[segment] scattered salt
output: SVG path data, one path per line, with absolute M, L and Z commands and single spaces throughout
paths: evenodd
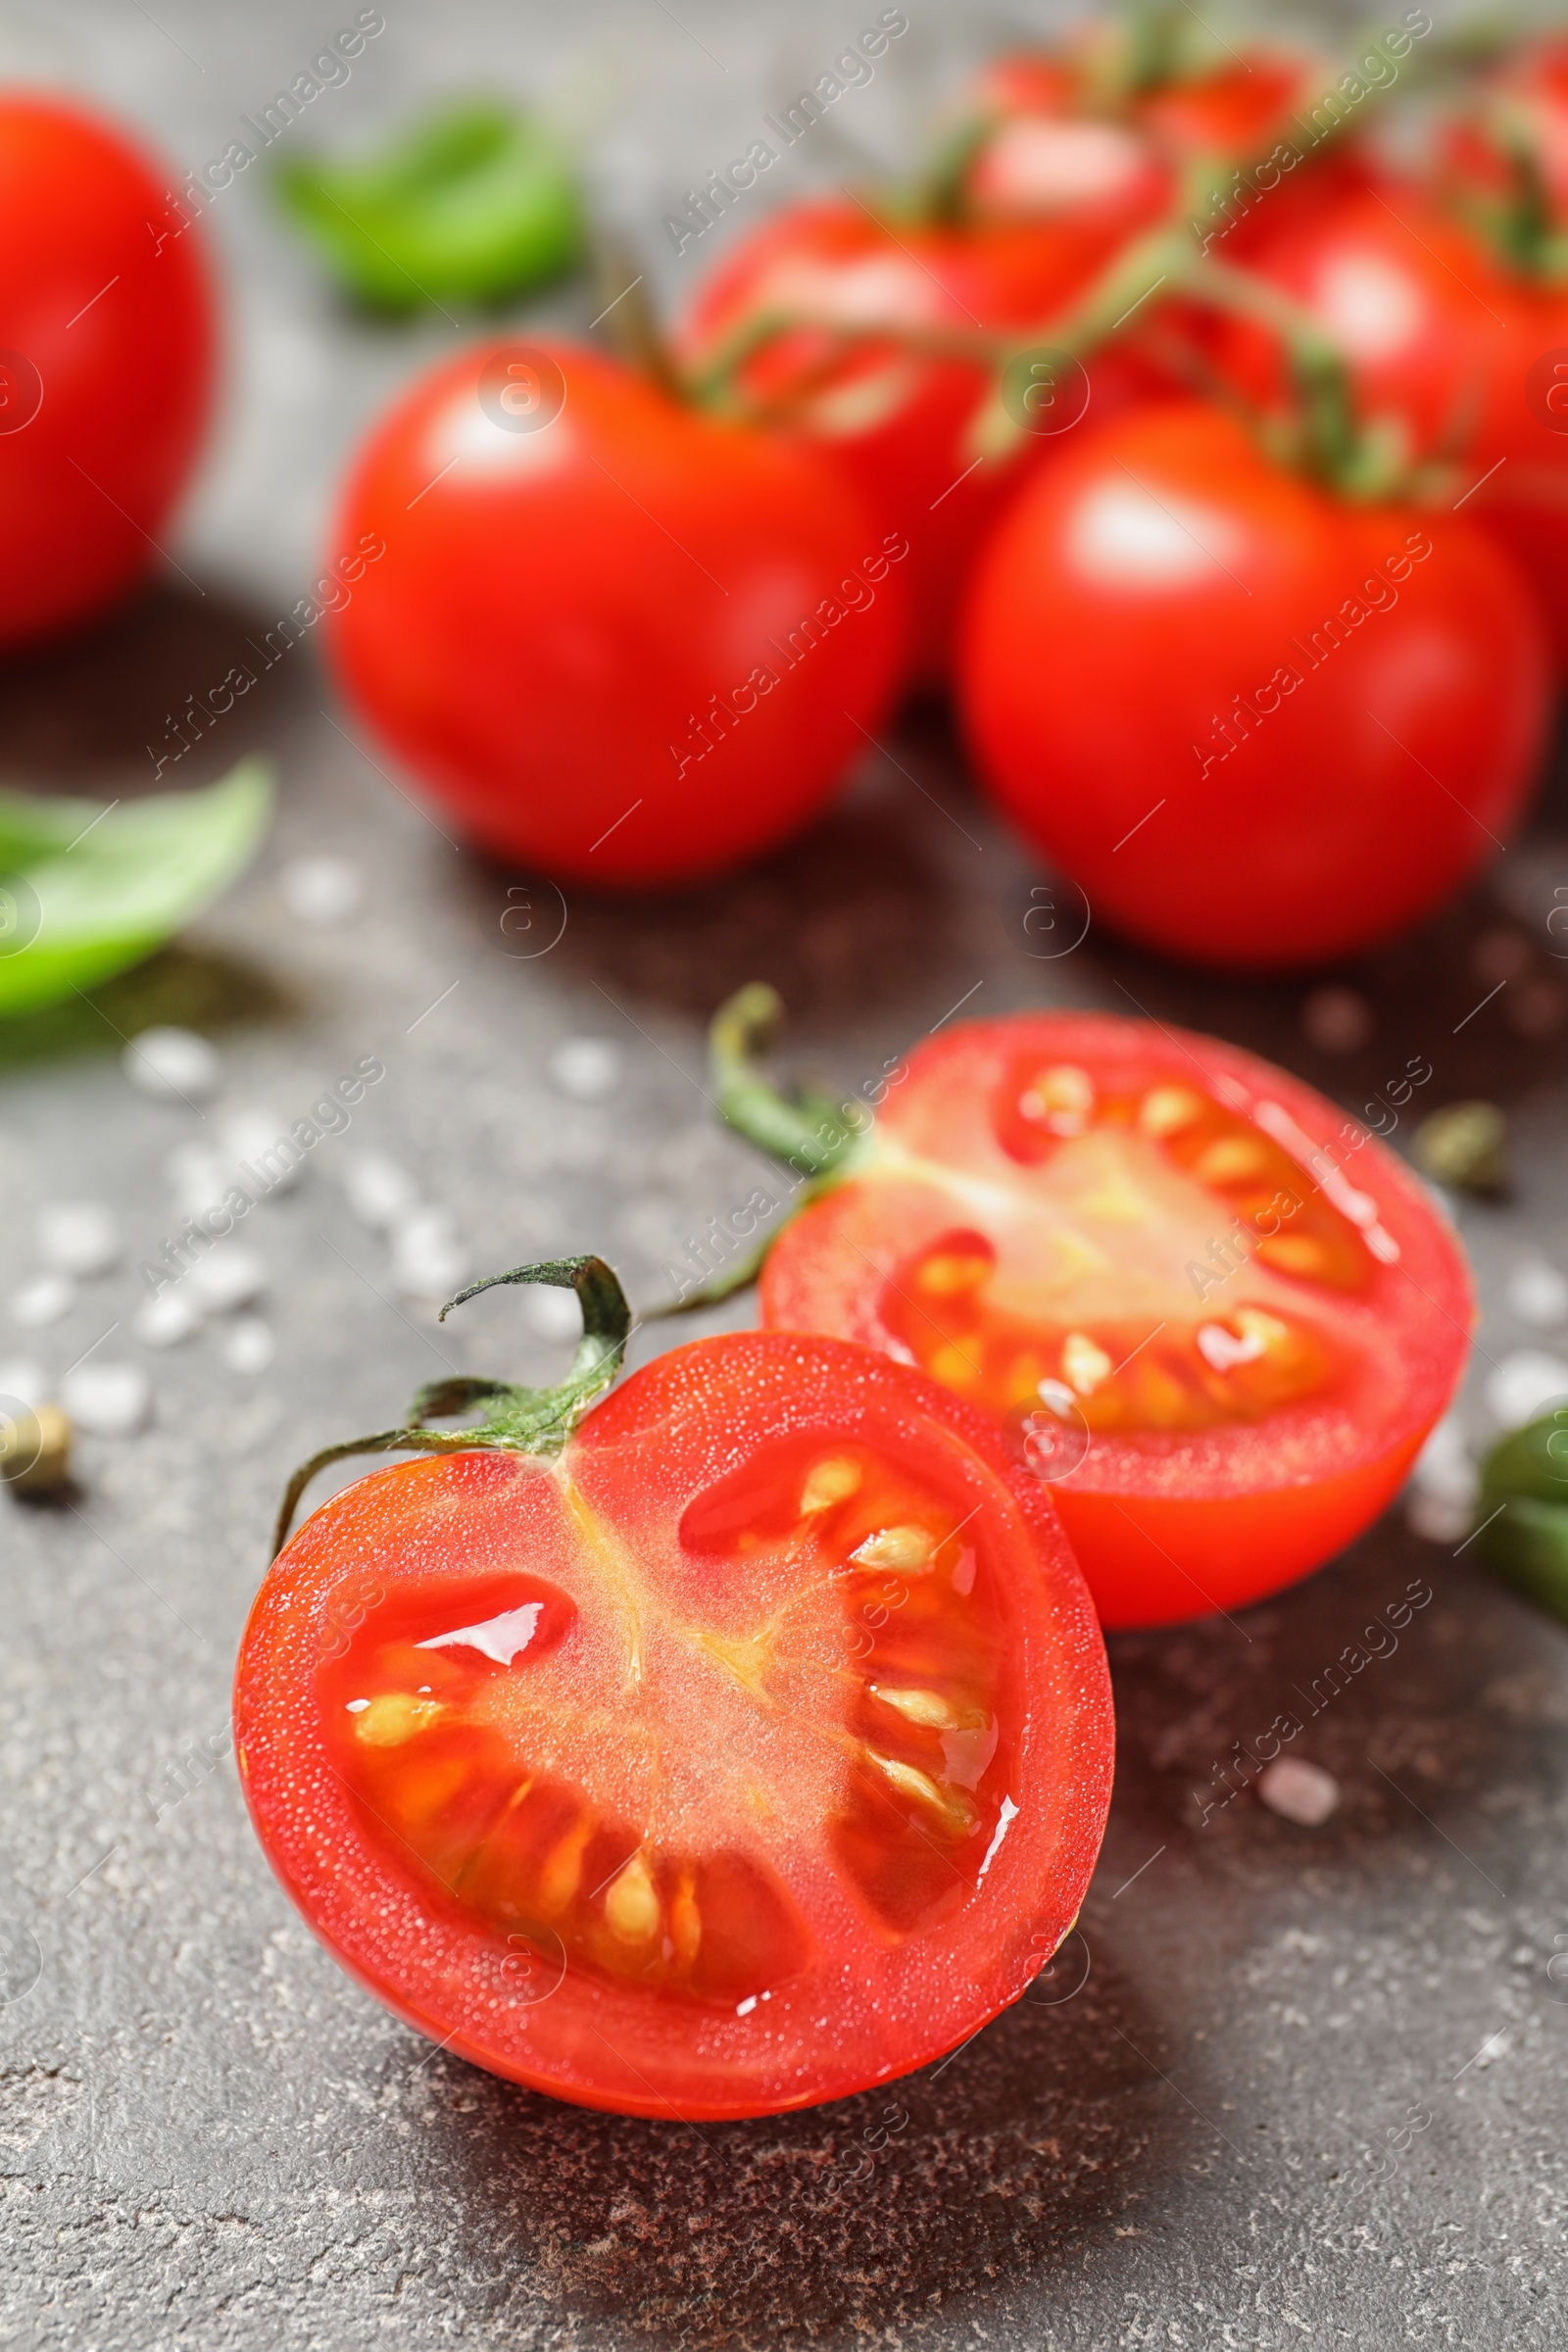
M 268 1369 L 275 1355 L 275 1340 L 271 1328 L 259 1318 L 245 1315 L 232 1322 L 224 1334 L 220 1346 L 220 1354 L 226 1367 L 237 1374 L 256 1375 Z
M 1303 1827 L 1320 1827 L 1336 1810 L 1340 1797 L 1339 1784 L 1333 1775 L 1301 1758 L 1281 1757 L 1267 1766 L 1255 1784 L 1261 1800 L 1278 1815 Z
M 140 1307 L 130 1322 L 133 1335 L 147 1347 L 164 1348 L 179 1344 L 194 1334 L 201 1324 L 201 1310 L 187 1285 L 164 1291 Z
M 172 1026 L 158 1026 L 147 1029 L 127 1044 L 121 1058 L 127 1077 L 140 1091 L 157 1099 L 196 1102 L 211 1097 L 220 1083 L 223 1067 L 219 1053 L 206 1039 L 189 1030 Z
M 279 888 L 286 907 L 297 921 L 313 927 L 327 928 L 351 919 L 363 904 L 363 878 L 359 868 L 345 859 L 324 855 L 293 859 L 279 874 Z
M 95 1201 L 58 1202 L 40 1209 L 36 1226 L 38 1255 L 51 1270 L 74 1277 L 92 1277 L 112 1269 L 122 1252 L 118 1221 L 109 1206 Z
M 1489 1408 L 1501 1428 L 1511 1429 L 1533 1421 L 1556 1400 L 1568 1400 L 1568 1361 L 1540 1349 L 1522 1348 L 1507 1353 L 1489 1374 L 1484 1391 Z
M 582 1314 L 575 1293 L 568 1289 L 534 1285 L 524 1287 L 521 1296 L 523 1317 L 528 1327 L 540 1338 L 551 1341 L 563 1341 L 579 1337 L 582 1330 Z
M 1514 1267 L 1507 1280 L 1506 1300 L 1511 1311 L 1521 1320 L 1542 1328 L 1553 1328 L 1568 1321 L 1568 1277 L 1544 1258 L 1536 1257 L 1523 1261 Z
M 380 1152 L 365 1152 L 346 1159 L 343 1169 L 343 1180 L 350 1209 L 360 1221 L 375 1230 L 385 1230 L 412 1216 L 418 1207 L 418 1191 L 414 1179 L 400 1164 Z
M 467 1258 L 456 1237 L 448 1210 L 437 1207 L 420 1208 L 399 1225 L 393 1237 L 392 1267 L 394 1281 L 406 1295 L 417 1298 L 444 1298 L 460 1286 L 467 1269 Z
M 11 1307 L 12 1321 L 24 1328 L 42 1328 L 63 1318 L 75 1304 L 77 1295 L 75 1283 L 64 1273 L 52 1273 L 35 1279 L 13 1297 Z
M 197 1304 L 205 1311 L 222 1314 L 252 1303 L 267 1286 L 268 1270 L 262 1258 L 254 1251 L 236 1245 L 226 1245 L 195 1259 L 184 1279 L 191 1287 Z
M 619 1080 L 622 1064 L 620 1050 L 608 1040 L 586 1036 L 565 1039 L 552 1051 L 546 1065 L 553 1083 L 569 1098 L 583 1102 L 598 1101 L 612 1093 Z
M 88 1363 L 68 1374 L 62 1385 L 61 1403 L 75 1426 L 90 1436 L 117 1437 L 132 1435 L 144 1426 L 151 1412 L 152 1391 L 148 1373 L 137 1364 Z
M 1339 1054 L 1355 1053 L 1370 1040 L 1374 1025 L 1372 1008 L 1366 999 L 1353 990 L 1341 986 L 1326 986 L 1310 992 L 1300 1007 L 1300 1026 L 1309 1043 L 1321 1052 Z

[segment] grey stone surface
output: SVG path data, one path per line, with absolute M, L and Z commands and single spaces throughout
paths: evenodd
M 543 1379 L 561 1362 L 506 1295 L 471 1306 L 460 1337 L 391 1290 L 383 1246 L 349 1215 L 340 1176 L 353 1151 L 390 1151 L 452 1216 L 474 1268 L 599 1246 L 645 1300 L 704 1215 L 751 1191 L 753 1155 L 715 1129 L 702 1092 L 702 1016 L 729 986 L 760 974 L 785 990 L 800 1062 L 854 1086 L 966 997 L 973 1012 L 1047 1003 L 1143 1008 L 1260 1047 L 1352 1105 L 1414 1054 L 1435 1063 L 1434 1101 L 1484 1092 L 1509 1107 L 1519 1175 L 1509 1201 L 1463 1211 L 1486 1308 L 1465 1417 L 1487 1437 L 1486 1373 L 1516 1347 L 1560 1344 L 1510 1319 L 1505 1278 L 1530 1248 L 1568 1266 L 1562 1030 L 1563 974 L 1544 921 L 1568 865 L 1568 810 L 1558 796 L 1468 903 L 1348 977 L 1375 1009 L 1369 1045 L 1336 1061 L 1306 1045 L 1298 986 L 1235 989 L 1150 965 L 1100 939 L 1043 960 L 1035 875 L 977 806 L 939 728 L 911 721 L 888 761 L 870 760 L 838 816 L 733 888 L 651 906 L 572 903 L 558 945 L 556 902 L 456 850 L 342 735 L 307 644 L 188 764 L 194 782 L 264 744 L 285 782 L 278 827 L 255 872 L 178 955 L 90 1010 L 0 1030 L 0 1171 L 6 1300 L 29 1274 L 36 1208 L 84 1196 L 118 1206 L 129 1255 L 52 1329 L 20 1331 L 0 1298 L 0 1359 L 145 1361 L 157 1403 L 143 1435 L 84 1442 L 71 1503 L 0 1512 L 0 2182 L 6 2204 L 0 2344 L 79 2352 L 391 2346 L 1024 2345 L 1045 2348 L 1561 2344 L 1568 2007 L 1546 1967 L 1568 1935 L 1568 1641 L 1455 1555 L 1388 1520 L 1317 1579 L 1243 1617 L 1112 1643 L 1122 1748 L 1109 1838 L 1083 1919 L 1088 1980 L 1021 2004 L 952 2060 L 875 2096 L 781 2121 L 685 2130 L 586 2114 L 507 2086 L 424 2045 L 350 1984 L 289 1909 L 247 1828 L 225 1740 L 230 1665 L 286 1469 L 323 1437 L 371 1426 L 451 1360 Z M 164 585 L 84 641 L 0 675 L 0 753 L 8 776 L 83 790 L 136 790 L 167 708 L 224 669 L 236 642 L 297 593 L 325 535 L 325 492 L 359 419 L 452 330 L 371 331 L 336 315 L 250 188 L 220 216 L 245 375 L 178 554 L 207 593 Z M 442 80 L 585 87 L 599 107 L 606 192 L 632 226 L 843 28 L 831 10 L 511 9 L 397 9 L 319 135 L 358 135 Z M 135 1263 L 171 1227 L 168 1155 L 248 1105 L 289 1120 L 363 1054 L 388 1072 L 300 1184 L 250 1220 L 277 1357 L 255 1376 L 226 1369 L 219 1328 L 159 1354 L 134 1340 Z M 99 92 L 192 161 L 317 42 L 307 11 L 64 4 L 9 16 L 3 40 Z M 1307 1832 L 1215 1777 L 1413 1582 L 1433 1590 L 1391 1654 L 1317 1708 L 1298 1746 L 1342 1782 L 1340 1812 Z M 222 1093 L 200 1113 L 129 1087 L 116 1031 L 154 1010 L 209 1028 L 225 1055 Z M 911 32 L 910 64 L 866 96 L 865 140 L 892 143 L 952 47 L 989 24 L 952 15 Z M 292 858 L 330 853 L 362 868 L 363 909 L 325 930 L 293 918 L 279 880 Z M 552 1048 L 583 1035 L 613 1041 L 624 1074 L 612 1103 L 570 1101 L 548 1076 Z M 870 2163 L 848 2191 L 819 2185 L 825 2158 L 858 2146 Z M 1470 1016 L 1510 954 L 1514 978 Z

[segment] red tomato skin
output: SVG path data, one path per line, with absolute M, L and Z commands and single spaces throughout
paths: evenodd
M 748 319 L 777 310 L 810 307 L 853 323 L 972 331 L 1049 328 L 1111 259 L 1126 224 L 1095 218 L 965 229 L 908 228 L 894 236 L 858 204 L 834 201 L 791 207 L 726 250 L 698 291 L 680 340 L 683 357 L 696 369 Z M 830 370 L 829 401 L 776 428 L 794 442 L 832 449 L 888 528 L 907 538 L 913 610 L 911 668 L 917 679 L 935 681 L 948 670 L 956 610 L 976 549 L 1029 468 L 1046 462 L 1068 435 L 1031 436 L 1008 460 L 974 463 L 966 434 L 993 388 L 991 373 L 975 361 L 903 357 L 885 344 L 866 347 Z M 804 335 L 769 346 L 740 378 L 753 395 L 783 400 L 825 356 L 817 340 Z M 1112 413 L 1160 387 L 1154 368 L 1117 349 L 1090 361 L 1091 406 L 1097 416 Z M 858 407 L 848 389 L 870 382 L 873 393 Z
M 418 381 L 373 429 L 342 497 L 335 544 L 352 548 L 373 534 L 386 548 L 327 625 L 328 658 L 349 704 L 487 851 L 555 879 L 612 891 L 685 884 L 728 869 L 798 832 L 830 799 L 846 766 L 882 723 L 905 662 L 903 561 L 828 459 L 689 412 L 614 363 L 574 347 L 552 352 L 567 382 L 564 409 L 538 432 L 510 432 L 484 416 L 476 387 L 487 361 L 516 346 L 501 343 L 455 358 Z
M 1568 354 L 1568 298 L 1502 271 L 1480 239 L 1436 209 L 1417 187 L 1393 183 L 1344 194 L 1322 207 L 1270 217 L 1260 209 L 1246 259 L 1320 318 L 1343 344 L 1360 415 L 1399 419 L 1414 460 L 1451 459 L 1463 513 L 1505 544 L 1543 608 L 1557 674 L 1568 675 L 1568 434 L 1553 429 L 1531 369 L 1553 351 Z M 1282 398 L 1283 376 L 1278 349 L 1261 332 L 1230 322 L 1214 338 L 1221 368 L 1251 397 Z
M 0 352 L 21 353 L 41 378 L 42 401 L 29 423 L 0 435 L 0 646 L 21 646 L 56 633 L 111 606 L 149 568 L 203 438 L 211 406 L 215 362 L 214 309 L 200 227 L 177 228 L 163 180 L 117 129 L 46 97 L 15 94 L 0 100 L 0 214 L 7 227 L 0 267 Z
M 1018 1813 L 955 1936 L 863 1934 L 802 1982 L 775 1989 L 760 2035 L 711 2009 L 692 2021 L 625 1987 L 568 1970 L 554 1997 L 519 2019 L 514 2003 L 483 1997 L 483 1967 L 504 1955 L 457 1907 L 411 1884 L 368 1845 L 322 1737 L 311 1684 L 346 1582 L 370 1571 L 391 1581 L 416 1549 L 421 1572 L 463 1591 L 497 1529 L 512 1560 L 517 1558 L 514 1507 L 529 1466 L 496 1453 L 472 1452 L 380 1469 L 328 1501 L 295 1534 L 263 1582 L 242 1641 L 233 1694 L 236 1751 L 252 1821 L 272 1867 L 309 1925 L 351 1976 L 409 2026 L 487 2070 L 579 2105 L 661 2120 L 722 2120 L 789 2110 L 839 2097 L 918 2068 L 961 2041 L 1020 1994 L 1076 1919 L 1102 1837 L 1113 1767 L 1113 1719 L 1103 1644 L 1086 1589 L 1048 1497 L 1009 1463 L 991 1426 L 924 1377 L 862 1349 L 809 1336 L 743 1332 L 679 1348 L 631 1376 L 584 1422 L 573 1444 L 651 1519 L 684 1505 L 694 1475 L 713 1480 L 742 1465 L 754 1441 L 795 1430 L 884 1443 L 988 1499 L 1000 1540 L 1009 1542 L 1019 1684 L 1031 1693 L 1015 1765 Z M 823 2040 L 823 2001 L 833 2000 L 837 2032 Z
M 1519 812 L 1537 771 L 1548 714 L 1547 666 L 1540 614 L 1508 557 L 1464 516 L 1343 504 L 1266 462 L 1237 422 L 1207 406 L 1174 406 L 1136 414 L 1091 436 L 1028 487 L 998 528 L 977 568 L 965 617 L 958 680 L 964 722 L 983 779 L 1031 843 L 1085 889 L 1096 917 L 1164 954 L 1222 969 L 1298 969 L 1368 948 L 1433 910 L 1485 862 Z M 1388 577 L 1417 545 L 1431 548 L 1400 583 Z
M 1461 1247 L 1424 1188 L 1375 1137 L 1347 1153 L 1344 1113 L 1298 1079 L 1242 1050 L 1208 1037 L 1106 1014 L 1026 1013 L 991 1023 L 960 1024 L 909 1054 L 878 1119 L 915 1155 L 932 1150 L 985 1174 L 990 1101 L 1011 1056 L 1022 1051 L 1141 1085 L 1152 1071 L 1276 1102 L 1372 1199 L 1401 1253 L 1345 1318 L 1371 1348 L 1385 1328 L 1396 1329 L 1405 1394 L 1394 1403 L 1387 1381 L 1371 1369 L 1351 1396 L 1204 1432 L 1101 1433 L 1074 1476 L 1052 1483 L 1052 1494 L 1106 1630 L 1158 1626 L 1249 1604 L 1313 1571 L 1364 1530 L 1393 1496 L 1462 1375 L 1475 1309 Z M 852 1179 L 798 1215 L 782 1234 L 764 1263 L 759 1300 L 763 1327 L 819 1330 L 880 1348 L 890 1343 L 879 1305 L 888 1274 L 953 1216 L 906 1195 Z

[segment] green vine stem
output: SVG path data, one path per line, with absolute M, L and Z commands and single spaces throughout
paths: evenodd
M 582 1311 L 583 1333 L 566 1379 L 554 1389 L 534 1390 L 502 1381 L 459 1375 L 426 1385 L 415 1396 L 407 1425 L 333 1445 L 318 1452 L 295 1471 L 286 1490 L 274 1531 L 272 1557 L 284 1547 L 303 1493 L 318 1473 L 334 1462 L 365 1453 L 403 1451 L 451 1453 L 489 1448 L 547 1460 L 559 1453 L 594 1402 L 612 1387 L 621 1368 L 633 1318 L 613 1269 L 597 1255 L 582 1256 L 519 1267 L 476 1281 L 442 1307 L 440 1319 L 466 1301 L 497 1286 L 539 1284 L 574 1289 Z M 478 1403 L 487 1407 L 478 1422 L 455 1432 L 431 1431 L 425 1422 L 466 1411 Z
M 782 999 L 770 985 L 758 982 L 743 987 L 720 1006 L 710 1026 L 710 1074 L 720 1115 L 733 1130 L 807 1180 L 790 1210 L 791 1217 L 844 1179 L 854 1164 L 868 1133 L 869 1118 L 846 1118 L 845 1106 L 809 1086 L 785 1095 L 766 1077 L 758 1060 L 775 1041 L 785 1016 Z M 678 1298 L 650 1311 L 650 1320 L 687 1313 L 721 1302 L 756 1281 L 782 1226 L 760 1237 L 752 1249 Z
M 805 1176 L 819 1178 L 838 1174 L 862 1138 L 863 1128 L 846 1121 L 841 1107 L 818 1090 L 805 1088 L 785 1097 L 763 1073 L 757 1059 L 775 1043 L 785 1012 L 778 992 L 766 983 L 751 983 L 739 991 L 718 1009 L 710 1028 L 710 1067 L 720 1114 L 735 1131 Z

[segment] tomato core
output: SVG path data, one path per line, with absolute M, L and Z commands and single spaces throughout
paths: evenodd
M 1100 1091 L 1085 1068 L 1028 1060 L 1015 1064 L 994 1102 L 994 1124 L 1002 1148 L 1027 1170 L 1028 1220 L 996 1246 L 979 1231 L 951 1230 L 904 1261 L 888 1283 L 881 1310 L 887 1328 L 929 1375 L 999 1418 L 1032 1407 L 1031 1438 L 1052 1451 L 1051 1420 L 1096 1431 L 1195 1429 L 1256 1418 L 1332 1387 L 1345 1364 L 1345 1349 L 1312 1320 L 1313 1292 L 1362 1293 L 1372 1278 L 1373 1257 L 1362 1232 L 1304 1177 L 1300 1164 L 1251 1120 L 1176 1075 L 1136 1091 Z M 1206 1293 L 1246 1268 L 1245 1282 L 1220 1313 L 1203 1309 Z
M 951 1504 L 873 1446 L 792 1439 L 766 1449 L 689 1507 L 679 1528 L 683 1554 L 708 1566 L 706 1606 L 629 1550 L 574 1487 L 562 1495 L 584 1574 L 612 1577 L 637 1629 L 633 1676 L 656 1704 L 664 1740 L 640 1740 L 596 1690 L 546 1672 L 548 1661 L 590 1647 L 575 1602 L 554 1583 L 521 1572 L 468 1588 L 455 1613 L 452 1595 L 404 1590 L 372 1611 L 345 1650 L 318 1668 L 318 1694 L 334 1762 L 371 1833 L 390 1831 L 408 1863 L 495 1929 L 578 1969 L 649 1986 L 669 1999 L 726 2005 L 761 2000 L 809 1962 L 812 1940 L 769 1849 L 822 1835 L 840 1870 L 885 1928 L 902 1936 L 938 1919 L 971 1892 L 999 1819 L 1010 1751 L 998 1718 L 1003 1637 L 988 1574 Z

